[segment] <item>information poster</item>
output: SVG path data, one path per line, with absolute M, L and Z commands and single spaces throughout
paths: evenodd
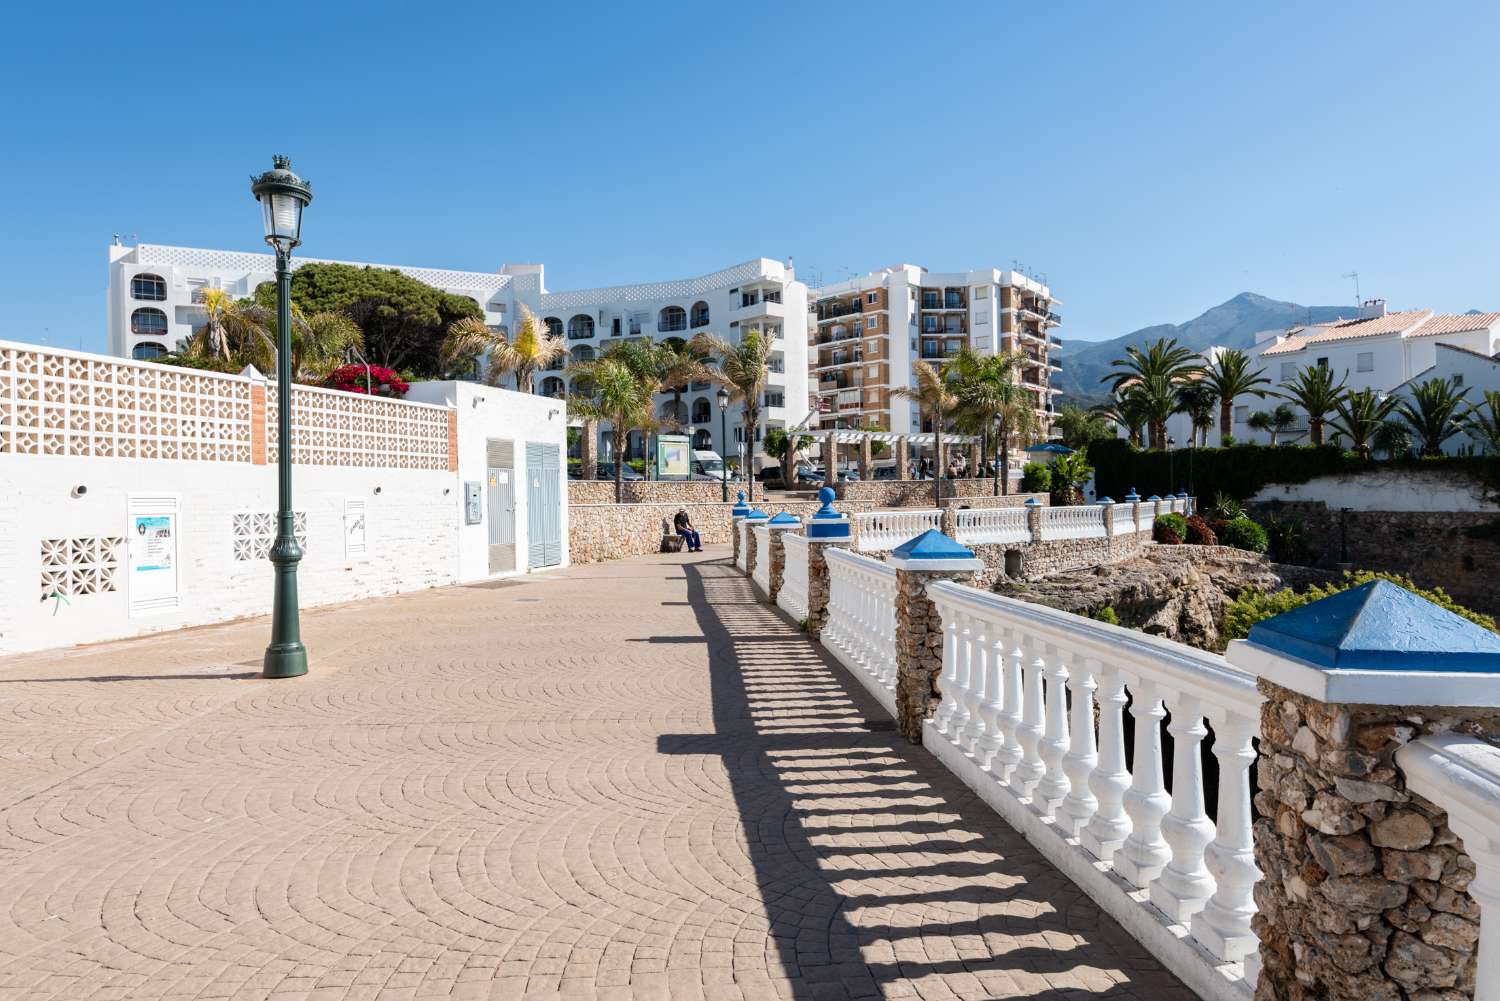
M 127 584 L 131 616 L 175 609 L 180 605 L 178 529 L 178 501 L 175 496 L 147 495 L 132 495 L 128 501 L 127 548 Z
M 365 553 L 367 536 L 366 505 L 364 499 L 344 499 L 344 536 L 346 559 Z
M 687 479 L 690 473 L 690 446 L 688 437 L 679 435 L 658 435 L 657 440 L 657 475 L 659 479 Z

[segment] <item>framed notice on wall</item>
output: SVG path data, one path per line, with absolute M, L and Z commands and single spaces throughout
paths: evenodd
M 130 494 L 127 500 L 127 522 L 126 537 L 127 559 L 126 587 L 131 617 L 174 610 L 180 606 L 179 521 L 179 499 L 176 495 Z
M 362 499 L 344 499 L 344 540 L 346 560 L 366 553 L 367 525 L 366 501 Z
M 657 476 L 661 479 L 686 479 L 690 472 L 690 455 L 689 440 L 686 436 L 661 434 L 657 436 Z

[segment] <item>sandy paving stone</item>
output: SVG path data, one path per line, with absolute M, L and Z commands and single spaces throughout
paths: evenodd
M 753 600 L 748 582 L 712 553 L 643 558 L 569 570 L 500 587 L 456 587 L 304 613 L 313 671 L 305 680 L 266 682 L 256 672 L 268 625 L 254 621 L 0 661 L 0 1001 L 166 998 L 297 1001 L 546 999 L 550 1001 L 1054 997 L 1083 993 L 1177 1001 L 1191 995 L 932 759 L 877 726 L 881 712 L 778 612 Z

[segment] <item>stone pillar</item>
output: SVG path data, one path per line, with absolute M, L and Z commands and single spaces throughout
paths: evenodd
M 910 445 L 906 436 L 902 436 L 892 444 L 895 450 L 896 478 L 903 481 L 911 479 Z
M 1253 861 L 1265 877 L 1253 886 L 1256 911 L 1251 921 L 1260 949 L 1246 958 L 1247 974 L 1259 967 L 1256 1001 L 1370 1000 L 1429 1001 L 1495 997 L 1493 983 L 1475 992 L 1481 909 L 1469 889 L 1477 868 L 1443 809 L 1410 788 L 1403 762 L 1433 746 L 1423 736 L 1459 732 L 1494 738 L 1500 722 L 1500 644 L 1494 635 L 1386 581 L 1374 581 L 1255 625 L 1248 639 L 1233 642 L 1227 655 L 1231 664 L 1257 677 L 1263 698 Z M 1451 700 L 1486 702 L 1486 708 L 1453 708 Z M 1459 794 L 1477 802 L 1485 796 L 1471 786 Z
M 941 580 L 970 581 L 985 565 L 971 552 L 946 535 L 931 529 L 888 554 L 886 562 L 896 568 L 896 653 L 897 675 L 895 696 L 898 728 L 912 743 L 921 743 L 924 721 L 938 705 L 937 680 L 942 669 L 944 637 L 942 619 L 927 594 L 927 586 Z
M 851 548 L 853 541 L 849 519 L 833 509 L 834 491 L 826 486 L 818 491 L 822 507 L 807 522 L 805 533 L 808 539 L 808 633 L 815 640 L 820 639 L 822 628 L 827 625 L 830 594 L 830 578 L 825 551 L 829 548 Z
M 824 441 L 824 472 L 828 482 L 837 483 L 838 456 L 837 431 L 831 430 L 826 433 Z
M 580 430 L 580 455 L 581 479 L 588 481 L 594 480 L 597 476 L 598 450 L 598 422 L 594 420 L 586 420 Z
M 1035 496 L 1026 500 L 1024 505 L 1027 513 L 1027 522 L 1032 544 L 1042 542 L 1041 513 L 1041 503 Z
M 770 517 L 757 509 L 753 509 L 743 520 L 753 529 L 745 532 L 745 543 L 746 547 L 745 560 L 745 573 L 747 577 L 753 578 L 759 559 L 757 540 L 753 528 L 768 521 Z
M 737 503 L 731 508 L 731 522 L 733 553 L 733 562 L 738 567 L 740 556 L 740 521 L 750 514 L 752 509 L 746 500 L 744 491 L 737 491 Z
M 865 482 L 873 478 L 873 462 L 872 443 L 869 437 L 865 436 L 861 439 L 858 456 L 858 468 L 860 479 Z
M 1114 514 L 1114 503 L 1111 497 L 1106 496 L 1099 499 L 1098 503 L 1103 507 L 1103 518 L 1106 535 L 1106 538 L 1112 539 L 1115 535 Z
M 800 519 L 786 512 L 780 512 L 769 520 L 768 552 L 765 557 L 769 559 L 768 586 L 768 602 L 775 604 L 784 579 L 785 559 L 785 551 L 782 536 L 785 531 L 801 528 Z
M 1133 486 L 1130 491 L 1125 497 L 1125 501 L 1132 505 L 1132 531 L 1139 532 L 1141 521 L 1141 498 Z
M 979 464 L 980 462 L 980 444 L 977 440 L 970 443 L 968 447 L 967 458 L 968 465 L 967 468 L 969 477 L 977 478 L 980 474 Z
M 1152 509 L 1154 518 L 1160 518 L 1162 515 L 1170 512 L 1170 505 L 1158 495 L 1153 495 L 1147 499 L 1147 502 L 1153 505 Z

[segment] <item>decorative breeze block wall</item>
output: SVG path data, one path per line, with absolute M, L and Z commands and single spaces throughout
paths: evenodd
M 277 533 L 277 521 L 275 512 L 236 512 L 232 520 L 232 532 L 234 559 L 240 562 L 267 559 Z M 305 555 L 307 551 L 307 514 L 303 511 L 293 511 L 294 534 Z
M 378 398 L 305 386 L 293 386 L 292 401 L 293 461 L 298 464 L 435 470 L 449 470 L 449 408 Z M 279 393 L 277 385 L 267 384 L 267 462 L 278 462 L 280 440 L 275 416 Z
M 41 540 L 41 600 L 45 601 L 54 597 L 72 597 L 117 591 L 118 554 L 123 544 L 121 536 L 83 537 Z

